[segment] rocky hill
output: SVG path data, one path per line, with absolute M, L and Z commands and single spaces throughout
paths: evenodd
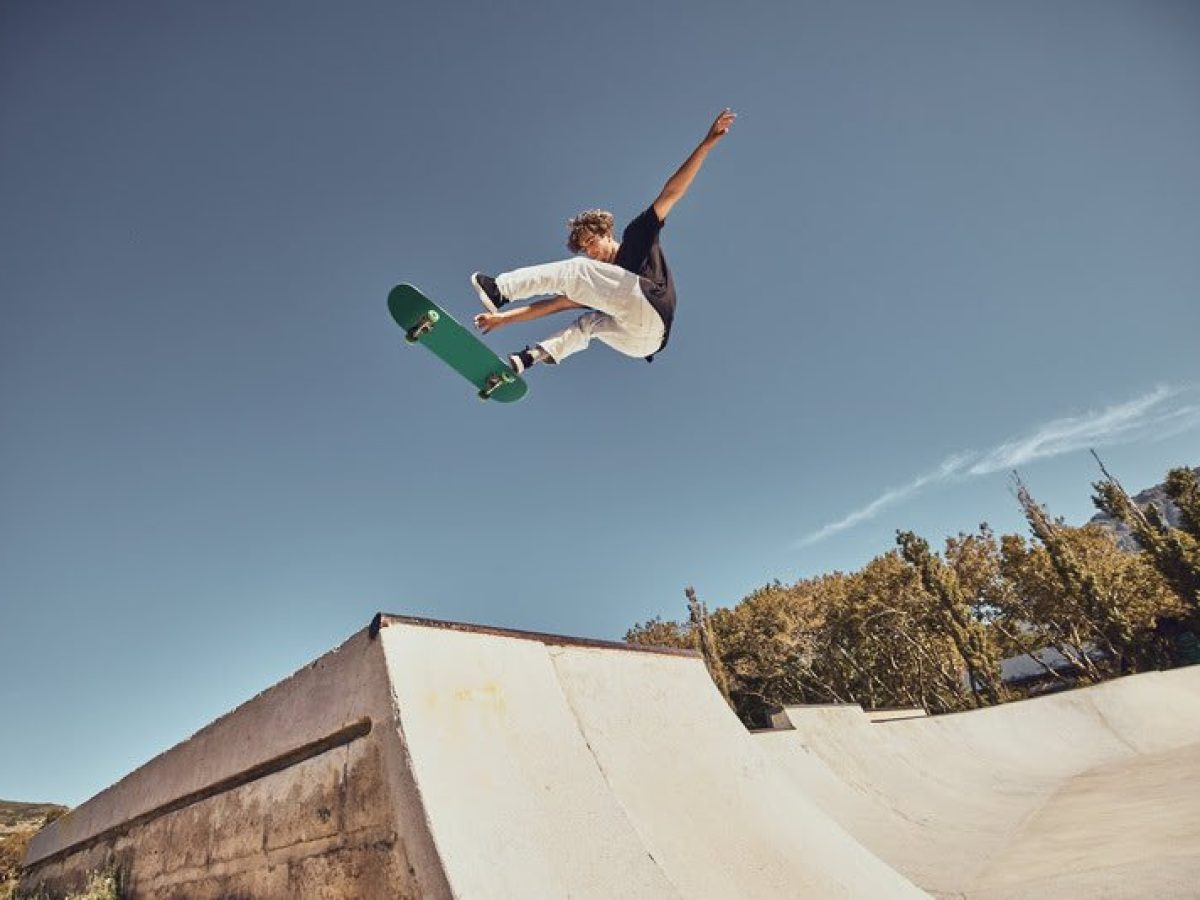
M 0 833 L 17 830 L 39 829 L 45 822 L 54 820 L 67 811 L 67 807 L 54 804 L 22 803 L 0 800 Z
M 0 800 L 0 900 L 9 897 L 15 887 L 17 872 L 22 862 L 27 845 L 31 837 L 48 822 L 57 818 L 67 811 L 67 807 L 54 804 L 20 803 Z

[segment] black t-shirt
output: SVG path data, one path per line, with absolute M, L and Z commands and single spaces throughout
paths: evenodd
M 659 220 L 652 205 L 631 221 L 623 231 L 619 248 L 614 263 L 638 275 L 642 292 L 660 316 L 664 324 L 664 337 L 659 352 L 666 346 L 673 319 L 676 301 L 674 284 L 659 242 L 659 233 L 666 223 Z

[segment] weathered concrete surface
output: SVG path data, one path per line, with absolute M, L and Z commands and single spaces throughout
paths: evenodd
M 459 897 L 667 898 L 918 897 L 923 894 L 881 863 L 812 804 L 758 753 L 750 736 L 717 694 L 700 658 L 505 639 L 493 635 L 392 626 L 381 633 L 408 752 L 452 891 Z
M 394 707 L 380 648 L 364 631 L 296 674 L 219 719 L 44 829 L 30 844 L 22 888 L 60 894 L 80 887 L 92 869 L 119 864 L 130 896 L 142 898 L 447 896 L 448 890 L 422 817 L 394 721 Z
M 749 735 L 716 695 L 698 656 L 389 617 L 139 769 L 39 834 L 30 846 L 23 888 L 61 893 L 82 884 L 91 869 L 119 864 L 131 898 L 320 897 L 459 898 L 914 897 L 925 896 L 822 814 L 758 753 Z
M 1086 691 L 956 716 L 895 719 L 874 724 L 855 706 L 788 710 L 796 729 L 750 735 L 722 702 L 697 655 L 388 617 L 118 782 L 39 834 L 31 844 L 23 888 L 61 893 L 82 883 L 90 869 L 116 863 L 133 898 L 639 898 L 920 897 L 923 889 L 950 896 L 1191 896 L 1199 857 L 1200 669 L 1128 679 Z
M 685 897 L 915 897 L 924 895 L 900 879 L 818 809 L 761 754 L 748 733 L 717 692 L 700 660 L 628 654 L 615 661 L 583 648 L 564 647 L 553 657 L 559 680 L 585 740 L 609 784 L 650 851 Z
M 1196 897 L 1200 890 L 1200 666 L 1163 673 L 1147 673 L 1089 688 L 957 715 L 871 723 L 857 707 L 790 707 L 778 724 L 794 729 L 759 733 L 754 738 L 799 789 L 884 860 L 936 895 L 993 899 L 1021 897 Z

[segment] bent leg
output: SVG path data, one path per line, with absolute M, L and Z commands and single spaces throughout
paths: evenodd
M 632 331 L 611 315 L 599 312 L 590 312 L 581 316 L 562 331 L 538 343 L 539 347 L 549 354 L 552 362 L 557 363 L 569 356 L 587 348 L 593 338 L 601 341 L 622 354 L 633 357 L 643 357 L 654 353 L 661 344 L 662 330 L 661 321 L 656 329 L 647 329 Z
M 558 363 L 571 355 L 587 348 L 598 326 L 605 320 L 611 320 L 611 316 L 598 312 L 590 312 L 582 315 L 561 331 L 544 340 L 538 342 L 538 346 L 548 354 L 551 362 Z
M 645 300 L 641 293 L 637 275 L 613 264 L 581 257 L 523 268 L 496 276 L 496 283 L 502 294 L 511 301 L 547 294 L 564 294 L 577 303 L 620 318 L 629 317 Z

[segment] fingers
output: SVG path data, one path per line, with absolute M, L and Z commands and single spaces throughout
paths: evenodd
M 726 135 L 738 115 L 729 108 L 725 108 L 718 116 L 714 122 L 710 131 L 712 137 L 718 139 Z

